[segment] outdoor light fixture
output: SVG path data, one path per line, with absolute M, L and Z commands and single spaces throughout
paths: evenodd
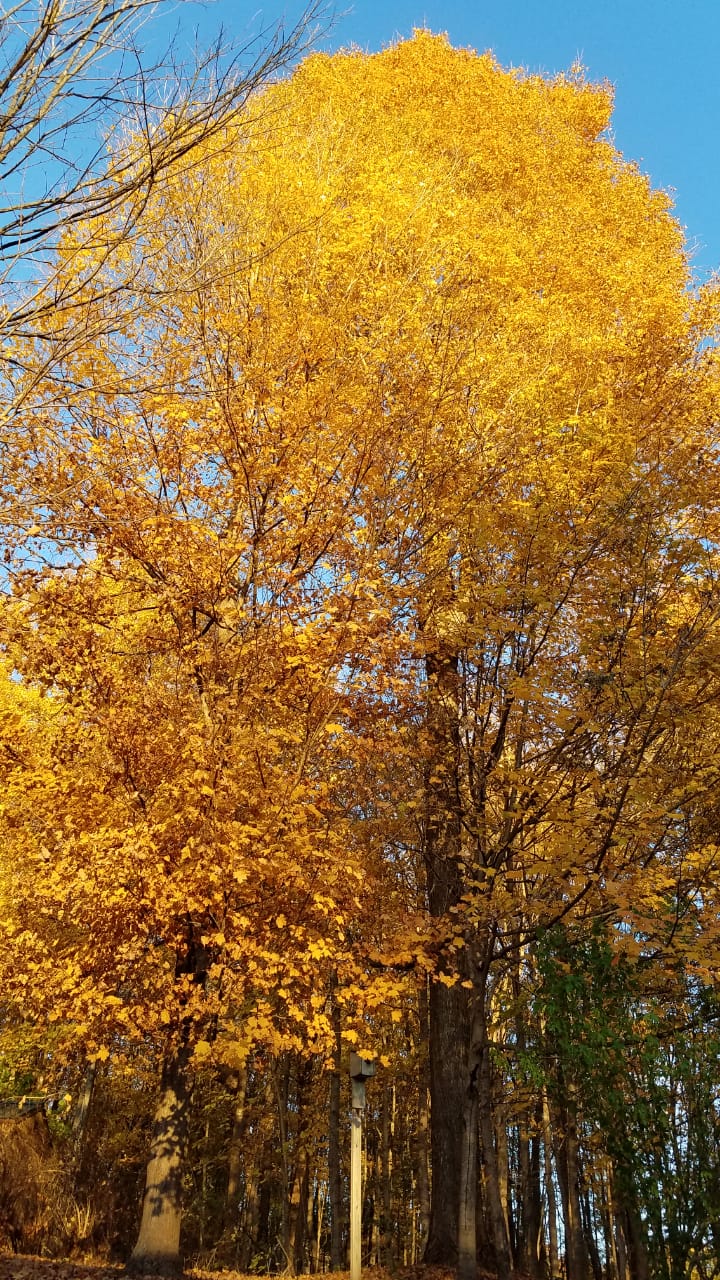
M 351 1151 L 350 1174 L 350 1280 L 360 1280 L 361 1272 L 361 1243 L 362 1197 L 361 1185 L 362 1117 L 366 1102 L 366 1081 L 375 1075 L 375 1062 L 362 1057 L 355 1052 L 351 1052 L 349 1066 L 352 1092 L 351 1103 Z

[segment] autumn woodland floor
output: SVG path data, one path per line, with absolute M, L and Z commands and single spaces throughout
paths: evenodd
M 124 1273 L 122 1266 L 103 1263 L 82 1263 L 60 1260 L 54 1260 L 22 1255 L 0 1256 L 0 1280 L 120 1280 Z M 454 1272 L 439 1267 L 420 1266 L 412 1268 L 403 1268 L 393 1272 L 380 1268 L 367 1268 L 363 1270 L 363 1280 L 454 1280 Z M 258 1275 L 246 1276 L 236 1271 L 208 1271 L 197 1269 L 190 1269 L 185 1272 L 186 1280 L 259 1280 Z M 491 1273 L 479 1270 L 477 1280 L 495 1280 Z M 349 1272 L 335 1272 L 332 1280 L 349 1280 Z

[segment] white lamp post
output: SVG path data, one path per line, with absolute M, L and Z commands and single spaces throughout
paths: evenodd
M 350 1187 L 350 1280 L 360 1280 L 361 1274 L 362 1187 L 361 1162 L 362 1140 L 362 1117 L 366 1100 L 365 1088 L 367 1079 L 375 1074 L 375 1063 L 351 1051 L 349 1068 L 352 1088 Z

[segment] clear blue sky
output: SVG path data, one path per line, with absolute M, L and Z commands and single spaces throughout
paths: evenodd
M 701 277 L 720 267 L 720 0 L 444 0 L 336 0 L 335 28 L 321 44 L 332 49 L 353 43 L 374 52 L 396 39 L 409 36 L 414 25 L 447 32 L 453 44 L 493 51 L 500 63 L 548 73 L 565 70 L 579 57 L 593 79 L 610 81 L 615 87 L 614 139 L 619 149 L 649 174 L 654 185 L 673 192 L 677 215 L 694 250 L 693 263 Z M 203 6 L 193 3 L 180 6 L 166 22 L 181 26 L 182 35 L 197 29 L 201 42 L 208 40 L 221 24 L 235 37 L 283 17 L 290 23 L 303 9 L 298 0 L 279 0 L 278 7 L 246 5 L 234 0 L 216 0 Z

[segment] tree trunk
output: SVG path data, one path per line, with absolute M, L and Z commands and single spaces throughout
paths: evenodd
M 495 1131 L 493 1121 L 493 1099 L 490 1048 L 486 1026 L 484 1022 L 478 1079 L 479 1083 L 479 1115 L 491 1235 L 495 1254 L 495 1263 L 499 1280 L 509 1280 L 512 1270 L 512 1260 L 505 1213 L 503 1208 L 497 1152 L 495 1146 Z
M 253 1259 L 268 1245 L 268 1205 L 270 1172 L 276 1165 L 277 1142 L 275 1130 L 272 1075 L 266 1071 L 261 1091 L 254 1103 L 248 1126 L 245 1131 L 244 1172 L 245 1190 L 242 1205 L 241 1220 L 237 1246 L 235 1252 L 237 1269 L 242 1273 L 248 1273 Z
M 333 1026 L 335 1034 L 335 1053 L 334 1064 L 329 1080 L 328 1153 L 328 1191 L 330 1206 L 330 1268 L 334 1271 L 343 1269 L 344 1261 L 343 1234 L 343 1194 L 340 1143 L 341 1079 L 340 1067 L 342 1050 L 340 1016 L 337 1006 L 333 1003 Z
M 477 1152 L 478 1148 L 478 1109 L 477 1078 L 479 1066 L 476 1053 L 473 1048 L 474 1059 L 471 1063 L 470 1077 L 463 1110 L 458 1236 L 458 1280 L 474 1280 L 477 1270 L 477 1226 L 478 1172 Z
M 238 1074 L 236 1086 L 234 1090 L 235 1100 L 233 1108 L 232 1127 L 228 1150 L 228 1172 L 226 1192 L 226 1216 L 230 1222 L 236 1215 L 242 1168 L 242 1143 L 246 1105 L 247 1079 L 247 1071 L 244 1066 Z
M 132 1274 L 175 1276 L 182 1273 L 180 1249 L 182 1168 L 187 1146 L 191 1083 L 188 1076 L 189 1048 L 181 1045 L 166 1061 L 162 1076 L 160 1101 L 155 1115 L 139 1236 L 128 1264 L 128 1271 Z
M 241 1179 L 243 1168 L 243 1145 L 248 1085 L 247 1070 L 244 1065 L 238 1072 L 232 1086 L 234 1098 L 231 1133 L 228 1147 L 227 1162 L 227 1182 L 222 1227 L 222 1247 L 227 1250 L 233 1233 L 237 1229 L 239 1218 Z
M 495 1135 L 495 1145 L 501 1206 L 505 1225 L 505 1235 L 508 1242 L 509 1254 L 514 1261 L 516 1249 L 516 1243 L 510 1189 L 510 1176 L 508 1142 L 508 1138 L 505 1115 L 494 1105 L 493 1110 L 493 1124 Z
M 635 1198 L 628 1196 L 625 1200 L 625 1208 L 624 1223 L 631 1274 L 632 1280 L 649 1280 L 649 1275 L 647 1253 L 645 1238 L 642 1222 Z
M 551 1118 L 546 1089 L 542 1088 L 542 1121 L 545 1187 L 548 1211 L 548 1229 L 547 1246 L 550 1280 L 557 1280 L 561 1274 L 559 1256 L 557 1220 L 557 1200 L 552 1166 L 553 1156 L 553 1140 Z
M 562 1194 L 565 1226 L 567 1280 L 586 1280 L 589 1267 L 582 1225 L 579 1178 L 580 1180 L 576 1108 L 573 1084 L 567 1083 L 564 1087 L 565 1098 L 561 1116 L 562 1134 L 557 1165 Z
M 460 1200 L 460 1172 L 462 1157 L 462 1127 L 459 1121 L 464 1112 L 467 1075 L 466 1063 L 467 1029 L 467 992 L 458 986 L 451 988 L 432 982 L 429 1001 L 431 1036 L 429 1058 L 430 1063 L 431 1099 L 430 1121 L 432 1174 L 429 1233 L 424 1255 L 425 1263 L 455 1267 L 458 1259 L 458 1216 Z
M 412 1253 L 412 1265 L 416 1264 L 418 1257 L 424 1250 L 428 1239 L 430 1218 L 429 1141 L 429 1084 L 427 1059 L 423 1051 L 429 1040 L 427 980 L 424 974 L 418 989 L 418 1006 L 421 1053 L 418 1096 L 418 1119 L 414 1145 L 414 1156 L 417 1202 L 418 1230 Z
M 72 1125 L 74 1148 L 74 1157 L 76 1165 L 80 1163 L 89 1114 L 97 1075 L 97 1061 L 93 1061 L 86 1069 L 73 1118 Z
M 462 1127 L 459 1121 L 466 1103 L 467 1075 L 467 1052 L 470 1034 L 468 991 L 457 985 L 448 987 L 437 979 L 431 981 L 429 996 L 429 1070 L 431 1103 L 430 1122 L 432 1175 L 429 1232 L 424 1254 L 425 1263 L 453 1267 L 457 1264 L 462 1146 Z M 460 902 L 463 890 L 461 863 L 461 830 L 457 794 L 459 763 L 458 689 L 458 656 L 441 645 L 426 657 L 428 758 L 426 763 L 424 853 L 429 912 L 435 918 L 443 917 Z
M 521 1271 L 525 1270 L 533 1280 L 542 1274 L 540 1251 L 542 1219 L 542 1200 L 540 1182 L 540 1145 L 537 1133 L 529 1137 L 527 1112 L 519 1126 L 519 1159 L 521 1176 L 522 1220 L 521 1248 L 518 1266 Z
M 396 1096 L 394 1087 L 385 1082 L 382 1087 L 381 1108 L 381 1202 L 382 1208 L 379 1235 L 379 1254 L 378 1265 L 392 1268 L 394 1259 L 395 1233 L 392 1229 L 392 1183 Z
M 309 1193 L 309 1161 L 307 1151 L 303 1145 L 298 1154 L 290 1204 L 290 1258 L 293 1275 L 301 1275 L 304 1269 L 305 1253 L 305 1237 L 307 1220 Z
M 601 1260 L 594 1229 L 592 1209 L 589 1186 L 585 1186 L 581 1203 L 583 1218 L 583 1226 L 587 1252 L 594 1280 L 603 1280 Z

